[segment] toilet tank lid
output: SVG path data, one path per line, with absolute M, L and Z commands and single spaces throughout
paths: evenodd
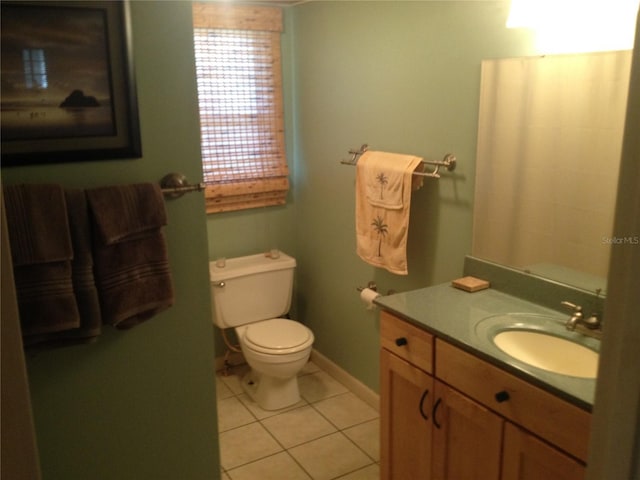
M 218 266 L 216 261 L 209 262 L 210 278 L 211 281 L 221 281 L 248 275 L 253 274 L 292 268 L 296 267 L 296 260 L 281 251 L 276 259 L 263 253 L 247 256 L 226 259 L 223 267 Z

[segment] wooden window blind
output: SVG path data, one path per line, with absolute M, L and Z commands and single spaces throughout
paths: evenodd
M 279 8 L 231 5 L 216 3 L 193 3 L 194 38 L 199 108 L 200 112 L 202 156 L 206 203 L 208 213 L 284 204 L 289 186 L 287 162 L 285 152 L 280 47 L 280 36 L 282 29 L 282 12 Z

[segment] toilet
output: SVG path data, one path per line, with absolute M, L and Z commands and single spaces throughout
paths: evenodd
M 212 297 L 213 323 L 221 329 L 234 328 L 243 354 L 251 370 L 242 380 L 243 387 L 249 396 L 264 410 L 278 410 L 297 403 L 300 399 L 297 375 L 308 361 L 314 339 L 312 331 L 297 321 L 282 318 L 290 310 L 296 260 L 282 252 L 272 251 L 268 254 L 259 254 L 210 262 L 210 276 Z

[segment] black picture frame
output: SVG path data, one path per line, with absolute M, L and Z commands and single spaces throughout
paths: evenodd
M 142 153 L 132 50 L 129 1 L 3 1 L 1 5 L 1 117 L 2 167 L 7 166 L 141 157 Z

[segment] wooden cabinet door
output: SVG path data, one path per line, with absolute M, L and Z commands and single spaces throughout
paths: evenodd
M 430 421 L 433 393 L 433 377 L 386 350 L 381 349 L 381 397 L 380 401 L 381 415 L 381 480 L 430 480 L 432 422 Z
M 584 480 L 586 473 L 585 466 L 577 461 L 512 424 L 506 422 L 504 438 L 503 473 L 502 480 Z
M 587 461 L 591 419 L 590 413 L 566 401 L 471 354 L 447 342 L 436 338 L 436 364 L 435 377 L 480 403 L 489 407 L 498 414 L 557 447 L 584 462 Z M 506 391 L 508 395 L 507 401 L 498 401 L 496 395 Z
M 435 380 L 434 407 L 432 417 L 433 429 L 432 480 L 452 480 L 456 479 L 475 480 L 500 480 L 500 471 L 503 419 L 471 399 L 440 382 Z

